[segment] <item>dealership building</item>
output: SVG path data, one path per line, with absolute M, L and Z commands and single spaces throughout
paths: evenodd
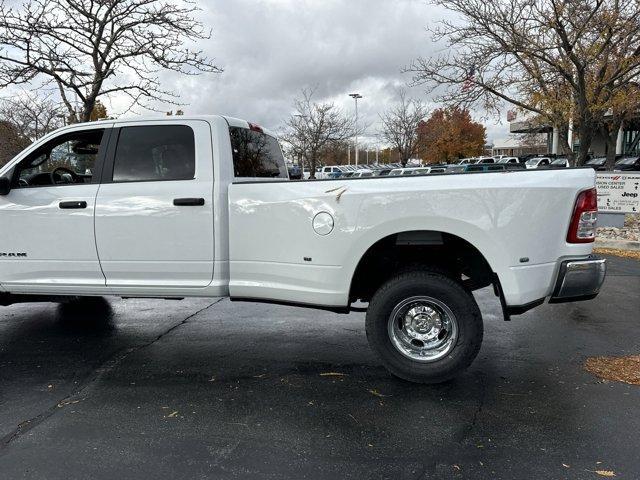
M 535 125 L 531 122 L 526 120 L 518 121 L 513 120 L 510 124 L 510 133 L 515 134 L 526 134 L 528 139 L 534 134 L 541 139 L 540 144 L 535 147 L 541 151 L 532 151 L 526 153 L 542 153 L 561 154 L 562 152 L 559 146 L 560 140 L 558 129 L 548 126 Z M 635 118 L 625 123 L 618 133 L 616 145 L 616 154 L 628 156 L 640 156 L 640 115 Z M 589 152 L 593 157 L 599 157 L 608 155 L 606 139 L 599 131 L 595 133 Z M 576 153 L 580 151 L 580 144 L 578 136 L 570 132 L 568 139 L 571 146 Z M 520 146 L 524 146 L 530 140 L 520 142 Z M 493 153 L 497 155 L 501 153 Z
M 549 152 L 549 147 L 546 134 L 529 134 L 525 136 L 513 136 L 509 138 L 495 140 L 492 146 L 490 155 L 495 156 L 502 155 L 520 157 L 532 154 L 545 154 Z

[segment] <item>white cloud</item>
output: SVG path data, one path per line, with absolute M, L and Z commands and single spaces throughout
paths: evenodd
M 208 0 L 201 3 L 201 21 L 214 30 L 211 40 L 197 44 L 224 69 L 224 73 L 186 77 L 171 73 L 161 73 L 162 86 L 180 93 L 185 112 L 194 114 L 217 113 L 231 115 L 257 122 L 273 129 L 279 128 L 291 113 L 293 100 L 303 88 L 316 87 L 316 99 L 334 101 L 348 112 L 353 112 L 353 100 L 348 97 L 348 93 L 359 92 L 365 97 L 359 104 L 362 120 L 371 126 L 369 135 L 375 134 L 379 114 L 397 99 L 397 90 L 411 82 L 411 76 L 400 71 L 417 57 L 433 54 L 437 48 L 424 28 L 448 13 L 422 0 Z M 127 98 L 113 97 L 106 102 L 111 113 L 123 112 L 127 105 Z M 507 126 L 492 126 L 488 128 L 489 140 L 507 136 Z M 421 87 L 409 88 L 409 95 L 429 101 Z M 176 110 L 175 105 L 155 104 L 160 111 Z
M 358 91 L 365 97 L 359 104 L 362 120 L 371 126 L 369 134 L 374 135 L 378 122 L 378 114 L 396 100 L 398 88 L 406 87 L 411 81 L 410 74 L 402 74 L 402 69 L 418 56 L 429 56 L 436 48 L 424 27 L 443 17 L 447 12 L 420 0 L 222 0 L 203 6 L 202 20 L 213 29 L 213 38 L 202 48 L 225 69 L 223 74 L 186 78 L 167 74 L 163 80 L 176 86 L 189 113 L 221 113 L 248 119 L 275 129 L 281 126 L 291 113 L 293 100 L 303 88 L 316 88 L 316 99 L 334 101 L 348 112 L 353 111 L 353 102 L 347 94 Z M 491 138 L 505 136 L 506 126 L 488 128 Z M 427 100 L 421 87 L 409 88 L 410 95 Z

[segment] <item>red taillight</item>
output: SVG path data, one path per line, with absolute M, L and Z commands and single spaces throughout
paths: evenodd
M 578 196 L 575 205 L 567 238 L 567 243 L 587 243 L 594 242 L 596 234 L 597 215 L 598 211 L 597 202 L 597 190 L 594 188 L 580 192 Z
M 260 133 L 264 133 L 262 127 L 259 126 L 259 125 L 249 122 L 248 121 L 249 128 L 252 132 L 253 131 Z

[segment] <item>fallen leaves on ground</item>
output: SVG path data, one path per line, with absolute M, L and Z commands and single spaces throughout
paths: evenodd
M 591 357 L 586 360 L 584 367 L 588 372 L 602 379 L 616 381 L 634 385 L 640 385 L 640 355 L 616 357 Z
M 595 473 L 601 476 L 606 477 L 614 477 L 616 476 L 615 472 L 608 470 L 596 470 Z
M 611 255 L 615 256 L 640 260 L 640 251 L 625 250 L 608 248 L 595 248 L 594 253 L 602 255 Z
M 380 393 L 380 392 L 375 389 L 371 389 L 369 390 L 368 390 L 371 394 L 378 397 L 383 398 L 387 397 L 387 395 L 384 395 Z

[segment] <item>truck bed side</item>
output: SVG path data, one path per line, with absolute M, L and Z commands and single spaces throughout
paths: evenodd
M 591 254 L 591 244 L 570 244 L 565 241 L 572 211 L 578 192 L 595 186 L 595 175 L 592 169 L 558 170 L 421 176 L 398 178 L 377 178 L 325 181 L 235 183 L 229 186 L 230 293 L 232 297 L 252 298 L 332 306 L 347 306 L 353 276 L 359 261 L 372 245 L 386 237 L 404 232 L 425 231 L 449 234 L 467 241 L 479 251 L 500 280 L 507 304 L 511 306 L 525 305 L 550 295 L 559 259 Z M 322 235 L 313 230 L 314 219 L 320 213 L 333 217 L 334 227 L 331 233 Z

